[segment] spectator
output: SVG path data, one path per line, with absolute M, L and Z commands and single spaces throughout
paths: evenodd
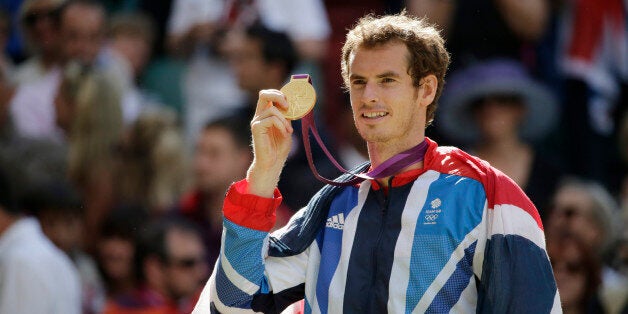
M 134 261 L 140 231 L 144 229 L 148 219 L 147 210 L 141 207 L 128 205 L 117 207 L 107 214 L 103 222 L 96 248 L 97 261 L 106 286 L 108 300 L 116 299 L 117 297 L 130 294 L 137 286 L 137 275 L 135 274 Z
M 62 131 L 55 125 L 55 116 L 53 100 L 60 81 L 60 66 L 64 59 L 62 51 L 63 44 L 60 32 L 58 15 L 63 0 L 26 0 L 21 8 L 21 18 L 27 41 L 32 51 L 32 57 L 16 68 L 16 79 L 17 87 L 9 102 L 10 112 L 17 134 L 30 137 L 48 139 L 63 143 Z
M 147 16 L 140 13 L 125 13 L 113 16 L 109 27 L 108 46 L 107 52 L 120 79 L 124 87 L 122 105 L 124 121 L 127 126 L 133 123 L 138 117 L 151 103 L 147 95 L 138 88 L 137 81 L 150 59 L 155 35 L 155 27 L 151 19 Z
M 24 216 L 15 200 L 15 192 L 10 190 L 16 186 L 13 178 L 3 172 L 0 176 L 0 277 L 2 281 L 0 288 L 0 313 L 65 314 L 81 313 L 81 297 L 79 275 L 67 256 L 45 237 L 36 219 Z M 4 160 L 2 165 L 7 166 Z
M 11 100 L 11 112 L 17 131 L 21 134 L 32 137 L 51 139 L 63 143 L 63 131 L 55 124 L 56 116 L 54 102 L 62 77 L 62 68 L 72 60 L 88 66 L 97 65 L 105 69 L 106 61 L 103 57 L 99 59 L 99 55 L 104 39 L 106 18 L 104 9 L 99 2 L 88 0 L 71 0 L 64 3 L 59 9 L 57 25 L 59 32 L 59 64 L 61 68 L 52 68 L 42 79 L 20 85 Z
M 64 130 L 69 144 L 68 167 L 68 174 L 71 181 L 79 190 L 85 203 L 85 227 L 89 230 L 98 230 L 104 214 L 114 205 L 114 173 L 110 170 L 113 168 L 116 155 L 115 149 L 120 141 L 122 133 L 122 115 L 120 105 L 120 93 L 112 77 L 99 70 L 82 66 L 77 63 L 70 63 L 65 68 L 60 88 L 55 100 L 57 124 Z M 86 245 L 91 251 L 96 233 L 87 233 Z
M 58 26 L 58 11 L 64 0 L 28 0 L 23 2 L 20 12 L 21 25 L 30 57 L 17 67 L 14 80 L 16 84 L 20 85 L 39 80 L 43 78 L 57 67 L 61 59 L 60 49 L 61 51 L 60 36 Z
M 522 2 L 515 0 L 487 0 L 459 1 L 453 0 L 441 1 L 417 0 L 406 0 L 409 13 L 418 16 L 426 16 L 432 23 L 436 23 L 443 32 L 446 39 L 447 48 L 452 56 L 452 64 L 450 68 L 452 72 L 460 68 L 469 66 L 478 61 L 495 58 L 512 58 L 530 66 L 535 60 L 529 60 L 533 46 L 545 33 L 547 26 L 549 14 L 549 2 L 545 0 L 535 0 Z
M 68 0 L 61 9 L 60 14 L 60 24 L 59 24 L 63 45 L 63 55 L 66 60 L 75 60 L 87 65 L 92 65 L 97 64 L 99 55 L 104 43 L 106 32 L 106 25 L 107 21 L 106 12 L 103 6 L 100 2 L 93 0 Z
M 153 222 L 142 233 L 138 244 L 136 258 L 136 271 L 139 276 L 140 287 L 129 296 L 119 297 L 108 304 L 104 312 L 106 314 L 123 313 L 127 314 L 140 313 L 189 313 L 194 305 L 204 282 L 207 278 L 209 270 L 205 261 L 205 250 L 198 230 L 189 221 L 170 217 Z
M 597 293 L 601 283 L 601 279 L 602 265 L 599 256 L 590 251 L 590 248 L 579 238 L 573 235 L 567 234 L 563 234 L 548 238 L 547 242 L 548 254 L 551 261 L 560 295 L 562 308 L 564 313 L 609 313 L 604 311 L 600 302 Z
M 117 172 L 117 190 L 118 200 L 124 204 L 138 204 L 148 209 L 152 215 L 162 214 L 168 209 L 172 207 L 187 188 L 187 176 L 188 172 L 183 140 L 176 122 L 176 117 L 173 112 L 165 110 L 161 111 L 155 110 L 145 112 L 131 125 L 120 146 L 120 159 Z
M 238 84 L 247 94 L 248 100 L 242 104 L 237 115 L 249 122 L 253 116 L 259 91 L 263 89 L 280 89 L 287 80 L 297 62 L 297 54 L 290 38 L 284 33 L 271 30 L 260 24 L 254 24 L 243 30 L 235 30 L 229 33 L 225 44 L 231 67 L 236 77 Z M 305 206 L 308 200 L 323 184 L 315 179 L 311 172 L 306 157 L 301 135 L 301 120 L 292 122 L 295 129 L 294 138 L 294 145 L 286 165 L 286 170 L 292 175 L 283 177 L 279 184 L 280 188 L 285 191 L 284 202 L 290 209 L 295 210 Z M 312 147 L 313 157 L 317 162 L 318 170 L 328 176 L 337 174 L 336 170 L 319 147 L 315 145 Z M 324 128 L 319 127 L 319 133 L 326 142 L 330 144 Z
M 598 256 L 603 264 L 602 270 L 601 285 L 598 291 L 599 297 L 603 307 L 610 313 L 618 313 L 626 306 L 628 298 L 628 279 L 610 267 L 616 245 L 619 238 L 621 227 L 621 221 L 616 203 L 610 194 L 598 183 L 571 178 L 564 181 L 557 190 L 553 198 L 553 207 L 546 226 L 547 238 L 566 233 L 570 233 L 576 236 L 585 243 L 589 250 Z
M 190 55 L 183 88 L 186 100 L 185 111 L 186 138 L 191 141 L 199 132 L 205 121 L 224 116 L 226 111 L 241 104 L 244 100 L 244 95 L 239 92 L 232 74 L 226 64 L 221 48 L 221 34 L 233 29 L 243 29 L 255 23 L 259 23 L 274 31 L 286 33 L 295 44 L 296 50 L 303 61 L 309 61 L 308 72 L 316 71 L 316 65 L 325 56 L 330 27 L 322 0 L 285 0 L 239 1 L 215 0 L 211 1 L 199 0 L 174 0 L 168 27 L 168 36 L 167 41 L 170 53 L 174 55 Z M 207 80 L 215 83 L 206 85 Z
M 521 64 L 513 60 L 495 59 L 476 64 L 453 74 L 443 94 L 442 104 L 439 109 L 441 113 L 441 123 L 437 125 L 441 129 L 441 133 L 455 143 L 467 145 L 471 151 L 508 175 L 523 189 L 536 206 L 543 220 L 547 218 L 551 198 L 561 176 L 562 172 L 548 153 L 539 152 L 535 147 L 554 126 L 557 120 L 558 110 L 555 98 L 546 88 L 530 78 Z
M 219 254 L 222 230 L 222 205 L 225 193 L 230 184 L 245 177 L 247 168 L 252 158 L 252 153 L 250 149 L 250 136 L 246 121 L 237 117 L 226 117 L 208 123 L 198 136 L 194 157 L 194 188 L 183 196 L 177 209 L 178 214 L 182 215 L 194 222 L 201 228 L 206 249 L 208 265 L 213 266 Z M 289 218 L 292 212 L 285 206 L 279 209 L 276 227 L 281 227 Z
M 83 222 L 83 207 L 79 196 L 69 183 L 63 180 L 36 185 L 31 189 L 26 197 L 25 208 L 36 216 L 40 222 L 43 233 L 59 248 L 69 256 L 78 270 L 82 288 L 83 314 L 101 313 L 103 309 L 105 300 L 105 290 L 95 262 L 82 248 L 82 240 L 85 232 Z
M 628 111 L 628 5 L 625 1 L 617 0 L 598 1 L 594 0 L 559 1 L 557 47 L 556 57 L 563 90 L 562 150 L 571 173 L 602 183 L 612 193 L 618 191 L 625 171 L 618 171 L 621 167 L 621 161 L 616 142 L 620 128 L 619 122 L 623 114 Z

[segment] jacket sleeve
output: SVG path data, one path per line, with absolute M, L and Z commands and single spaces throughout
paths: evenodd
M 232 185 L 228 191 L 223 207 L 224 217 L 222 241 L 220 257 L 196 307 L 194 313 L 223 312 L 254 312 L 277 313 L 294 302 L 303 298 L 303 291 L 309 249 L 296 256 L 281 258 L 267 257 L 269 232 L 275 221 L 275 211 L 281 202 L 281 195 L 277 189 L 273 198 L 264 198 L 247 194 L 247 182 L 243 180 Z
M 521 189 L 510 179 L 498 172 L 494 176 L 494 184 L 487 185 L 495 188 L 487 192 L 488 201 L 485 216 L 486 232 L 480 259 L 483 259 L 478 286 L 478 313 L 561 313 L 559 296 L 550 261 L 546 252 L 544 232 L 537 210 Z

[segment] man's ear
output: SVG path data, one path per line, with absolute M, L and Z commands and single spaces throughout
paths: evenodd
M 419 88 L 419 105 L 425 108 L 432 103 L 436 95 L 438 85 L 438 81 L 435 75 L 429 74 L 421 79 L 421 85 Z

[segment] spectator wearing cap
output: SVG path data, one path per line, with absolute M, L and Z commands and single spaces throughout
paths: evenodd
M 28 59 L 17 67 L 14 79 L 17 84 L 23 84 L 36 81 L 43 78 L 59 64 L 61 56 L 60 51 L 61 46 L 58 25 L 58 9 L 65 0 L 28 0 L 23 2 L 20 8 L 20 26 L 25 36 L 29 57 Z
M 441 119 L 438 125 L 445 136 L 457 144 L 468 147 L 477 156 L 486 160 L 513 179 L 526 193 L 539 210 L 542 219 L 546 219 L 549 200 L 562 174 L 560 167 L 544 154 L 538 153 L 533 145 L 534 141 L 542 140 L 552 129 L 558 118 L 558 110 L 555 99 L 549 91 L 530 77 L 521 64 L 513 60 L 503 59 L 495 59 L 474 65 L 453 74 L 444 91 L 440 113 Z

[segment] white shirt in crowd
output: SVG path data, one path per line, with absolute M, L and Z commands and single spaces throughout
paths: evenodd
M 37 220 L 33 218 L 21 218 L 8 228 L 0 237 L 0 313 L 58 314 L 81 314 L 81 297 L 80 282 L 78 274 L 70 259 L 49 240 L 45 237 Z

